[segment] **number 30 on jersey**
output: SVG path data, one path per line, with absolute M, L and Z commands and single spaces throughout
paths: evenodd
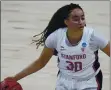
M 68 64 L 66 68 L 68 69 L 66 70 L 75 71 L 76 72 L 82 70 L 82 62 L 76 62 L 66 61 L 67 65 Z

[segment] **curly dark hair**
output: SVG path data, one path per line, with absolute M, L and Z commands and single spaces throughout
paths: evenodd
M 49 35 L 55 31 L 56 30 L 60 28 L 62 28 L 67 27 L 64 22 L 64 20 L 68 18 L 69 16 L 69 15 L 73 9 L 78 8 L 82 10 L 84 10 L 78 5 L 80 4 L 76 4 L 70 3 L 72 4 L 66 5 L 57 10 L 52 17 L 48 24 L 48 25 L 44 30 L 44 31 L 39 34 L 32 36 L 35 37 L 36 37 L 40 35 L 42 36 L 37 40 L 32 40 L 34 44 L 35 42 L 37 47 L 37 49 L 40 45 L 44 45 L 45 41 Z

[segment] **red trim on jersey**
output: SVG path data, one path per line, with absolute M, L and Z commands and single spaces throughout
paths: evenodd
M 97 77 L 95 77 L 96 81 L 98 86 L 97 85 L 97 90 L 100 90 L 100 85 L 98 81 Z M 95 70 L 94 66 L 92 66 L 94 71 L 96 72 L 96 68 Z
M 98 84 L 97 90 L 100 90 L 100 85 L 96 77 L 97 86 Z

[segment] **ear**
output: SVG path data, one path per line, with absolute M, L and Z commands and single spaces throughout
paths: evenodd
M 68 20 L 66 19 L 65 18 L 64 22 L 67 26 L 68 24 Z

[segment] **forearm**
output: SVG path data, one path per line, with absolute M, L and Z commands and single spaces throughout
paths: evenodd
M 40 60 L 37 60 L 34 62 L 26 68 L 19 73 L 14 76 L 14 79 L 17 81 L 35 72 L 39 70 L 45 66 L 41 63 L 41 61 Z
M 110 41 L 106 46 L 105 48 L 101 49 L 102 51 L 110 57 Z
M 26 68 L 14 76 L 12 78 L 16 80 L 17 81 L 33 73 L 34 73 L 39 70 L 43 68 L 48 62 L 52 56 L 53 54 L 53 49 L 48 48 L 44 48 L 39 58 Z

